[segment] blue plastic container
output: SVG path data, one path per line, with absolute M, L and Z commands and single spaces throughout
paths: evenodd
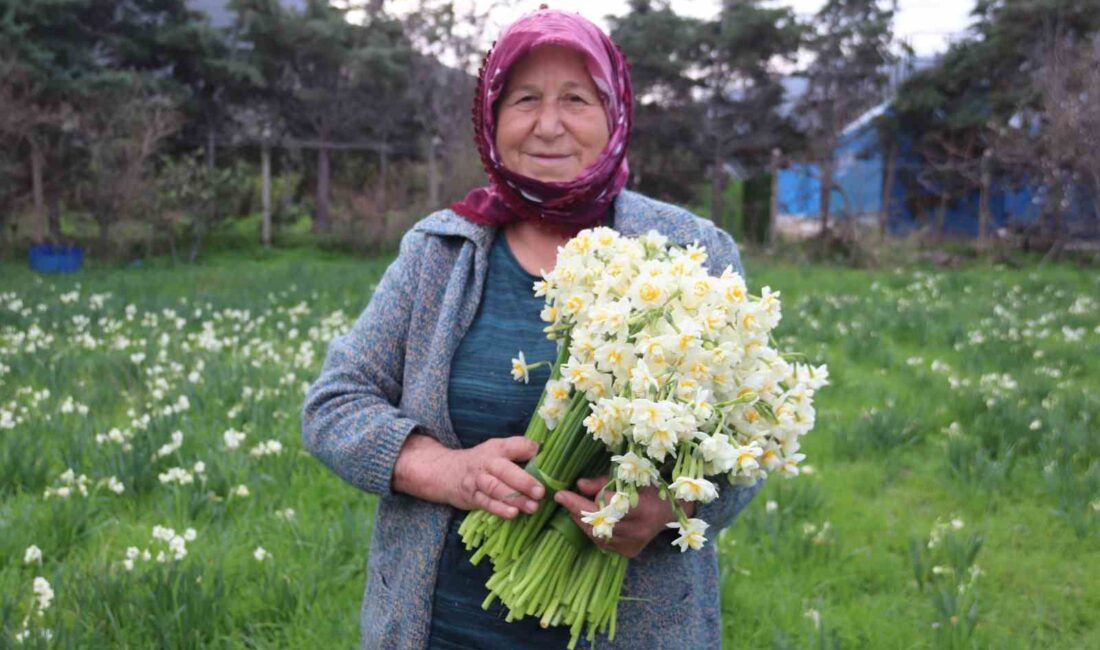
M 69 246 L 49 244 L 31 246 L 28 255 L 30 268 L 34 271 L 44 273 L 69 273 L 78 271 L 82 268 L 84 257 L 84 250 L 78 246 Z

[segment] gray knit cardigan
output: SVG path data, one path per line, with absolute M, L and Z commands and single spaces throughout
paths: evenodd
M 390 265 L 351 331 L 332 340 L 320 376 L 307 393 L 302 415 L 302 437 L 305 448 L 350 485 L 380 496 L 369 551 L 366 588 L 361 610 L 362 648 L 423 648 L 427 646 L 437 568 L 450 520 L 461 514 L 453 508 L 393 492 L 391 482 L 395 461 L 406 437 L 418 426 L 451 448 L 460 446 L 448 416 L 447 387 L 452 356 L 476 314 L 486 275 L 490 248 L 498 228 L 473 224 L 447 209 L 422 219 L 403 237 L 398 258 Z M 698 515 L 710 523 L 706 548 L 682 553 L 662 533 L 629 566 L 619 608 L 618 632 L 612 644 L 601 638 L 598 647 L 637 649 L 717 648 L 722 645 L 716 536 L 751 499 L 761 486 L 731 487 L 723 481 L 721 498 L 700 508 Z M 728 265 L 743 271 L 734 239 L 713 224 L 682 209 L 624 190 L 614 201 L 614 228 L 622 234 L 640 235 L 654 228 L 677 244 L 701 243 L 709 250 L 708 270 L 717 275 Z

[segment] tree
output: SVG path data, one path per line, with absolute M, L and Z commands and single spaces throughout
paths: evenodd
M 399 24 L 380 11 L 361 25 L 347 22 L 344 9 L 338 9 L 321 0 L 310 0 L 301 14 L 284 9 L 274 0 L 237 0 L 240 35 L 251 45 L 252 64 L 259 72 L 267 94 L 277 106 L 280 115 L 291 131 L 317 150 L 314 232 L 327 232 L 331 226 L 329 189 L 331 178 L 331 152 L 337 139 L 357 141 L 362 132 L 374 134 L 381 167 L 385 167 L 386 140 L 394 130 L 396 122 L 408 113 L 401 104 L 410 51 Z
M 897 0 L 829 0 L 815 15 L 812 28 L 807 37 L 806 48 L 812 59 L 805 72 L 808 84 L 807 89 L 797 108 L 807 139 L 807 155 L 820 169 L 820 215 L 822 236 L 828 232 L 831 196 L 836 186 L 834 179 L 834 157 L 843 129 L 867 110 L 883 100 L 888 68 L 895 60 L 892 24 Z
M 34 106 L 39 118 L 20 137 L 26 143 L 36 213 L 48 212 L 51 237 L 60 238 L 59 212 L 63 192 L 78 184 L 80 174 L 88 169 L 88 156 L 99 154 L 82 148 L 92 141 L 74 128 L 83 109 L 97 111 L 101 103 L 97 93 L 126 84 L 140 84 L 154 94 L 171 91 L 177 86 L 171 74 L 179 68 L 165 45 L 169 37 L 187 41 L 178 35 L 197 19 L 183 0 L 0 0 L 0 58 L 19 62 L 25 76 L 21 100 L 25 106 Z M 96 122 L 97 116 L 92 115 L 85 122 Z
M 773 149 L 791 143 L 794 128 L 780 112 L 784 97 L 778 66 L 794 62 L 801 40 L 803 31 L 789 7 L 765 7 L 760 0 L 725 0 L 718 18 L 702 25 L 700 46 L 704 85 L 706 92 L 706 136 L 711 152 L 711 218 L 720 224 L 723 212 L 721 204 L 726 162 L 732 157 L 742 168 L 756 173 L 764 170 Z
M 172 98 L 139 82 L 112 84 L 95 92 L 95 102 L 82 108 L 78 120 L 82 148 L 86 151 L 84 177 L 79 189 L 80 197 L 88 207 L 99 230 L 98 253 L 108 256 L 110 245 L 109 232 L 112 225 L 142 208 L 150 193 L 151 166 L 160 143 L 179 128 L 180 118 Z
M 996 170 L 1003 179 L 1039 184 L 1048 199 L 1043 210 L 1052 230 L 1060 230 L 1064 182 L 1072 175 L 1049 154 L 1048 144 L 1055 141 L 1082 144 L 1079 150 L 1092 151 L 1087 143 L 1090 131 L 1086 125 L 1089 103 L 1074 105 L 1072 89 L 1087 86 L 1088 42 L 1100 29 L 1100 7 L 1095 0 L 980 0 L 972 13 L 974 38 L 955 43 L 936 66 L 913 76 L 902 85 L 895 105 L 900 129 L 914 137 L 916 149 L 926 163 L 973 181 Z M 1068 58 L 1057 50 L 1073 49 Z
M 189 154 L 165 159 L 157 181 L 157 196 L 162 199 L 162 204 L 157 206 L 156 212 L 168 235 L 171 254 L 174 262 L 178 260 L 176 237 L 178 229 L 190 241 L 188 263 L 194 263 L 200 254 L 204 241 L 239 211 L 239 207 L 252 191 L 247 175 L 239 165 L 214 167 L 204 164 L 204 153 L 200 150 Z
M 455 173 L 460 166 L 478 168 L 476 150 L 470 136 L 469 110 L 476 87 L 476 72 L 484 54 L 482 26 L 487 22 L 492 9 L 497 3 L 470 3 L 461 11 L 452 0 L 419 0 L 415 9 L 402 17 L 405 33 L 418 53 L 411 61 L 409 80 L 410 99 L 428 164 L 428 203 L 431 209 L 439 207 L 444 195 L 455 198 L 470 188 L 463 178 L 456 178 Z
M 666 200 L 685 202 L 694 200 L 696 187 L 705 170 L 698 128 L 702 112 L 692 94 L 698 83 L 689 74 L 698 65 L 700 21 L 676 14 L 666 0 L 631 0 L 629 13 L 621 17 L 609 17 L 612 38 L 621 48 L 629 64 L 636 101 L 630 160 L 632 187 Z
M 1100 104 L 1095 101 L 1100 95 L 1100 33 L 1083 42 L 1066 34 L 1052 34 L 1042 41 L 1034 58 L 1035 64 L 1030 83 L 1038 95 L 1035 107 L 1024 107 L 996 132 L 991 148 L 1002 162 L 1040 181 L 1047 192 L 1045 206 L 1055 235 L 1062 235 L 1065 231 L 1062 215 L 1072 209 L 1076 193 L 1080 188 L 1091 201 L 1091 216 L 1094 224 L 1100 224 Z
M 0 59 L 0 143 L 4 143 L 5 181 L 0 202 L 0 212 L 11 210 L 10 199 L 19 192 L 12 182 L 14 176 L 9 169 L 15 165 L 15 154 L 26 144 L 30 154 L 30 170 L 35 213 L 38 217 L 38 230 L 33 238 L 38 241 L 45 240 L 45 203 L 42 178 L 44 162 L 38 134 L 43 127 L 59 125 L 70 111 L 67 106 L 47 107 L 40 103 L 42 93 L 40 87 L 32 80 L 27 66 L 14 58 Z M 58 232 L 52 232 L 53 238 L 58 239 Z

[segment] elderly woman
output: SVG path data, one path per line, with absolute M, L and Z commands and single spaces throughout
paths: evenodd
M 507 519 L 534 510 L 547 491 L 521 465 L 536 454 L 537 444 L 520 436 L 537 403 L 546 374 L 525 385 L 510 381 L 510 358 L 521 348 L 529 359 L 554 359 L 554 343 L 545 338 L 532 285 L 541 271 L 553 269 L 558 247 L 582 228 L 605 225 L 632 236 L 656 229 L 675 243 L 706 245 L 711 273 L 741 263 L 731 236 L 684 210 L 622 189 L 629 177 L 626 156 L 632 113 L 632 93 L 627 67 L 617 47 L 596 26 L 579 16 L 543 8 L 506 28 L 482 67 L 474 108 L 476 141 L 491 184 L 471 192 L 464 200 L 417 223 L 403 239 L 398 253 L 351 332 L 332 341 L 321 375 L 307 395 L 302 421 L 304 446 L 348 483 L 380 496 L 369 553 L 367 586 L 360 617 L 364 648 L 466 648 L 565 647 L 568 636 L 563 628 L 542 629 L 530 619 L 507 623 L 498 609 L 481 609 L 490 563 L 472 566 L 456 532 L 464 511 L 483 509 Z M 664 526 L 674 519 L 670 505 L 650 491 L 619 525 L 606 548 L 632 558 L 623 588 L 617 636 L 608 648 L 715 648 L 720 646 L 719 584 L 715 544 L 681 555 Z M 726 526 L 760 487 L 735 488 L 725 484 L 721 499 L 698 508 L 713 534 Z M 552 497 L 579 521 L 580 511 L 593 509 L 599 480 L 580 480 L 575 491 L 560 491 Z

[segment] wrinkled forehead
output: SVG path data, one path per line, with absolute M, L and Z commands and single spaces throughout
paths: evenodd
M 515 66 L 534 49 L 543 46 L 554 45 L 574 50 L 582 55 L 586 69 L 602 99 L 609 116 L 614 120 L 620 110 L 617 92 L 613 85 L 616 74 L 604 37 L 597 27 L 581 17 L 557 11 L 540 11 L 522 18 L 507 28 L 495 45 L 484 72 L 487 76 L 488 106 L 493 105 L 502 93 Z
M 609 94 L 606 89 L 597 84 L 588 68 L 587 60 L 582 51 L 554 43 L 535 46 L 522 56 L 504 73 L 503 92 L 508 92 L 524 84 L 529 84 L 540 78 L 542 73 L 550 69 L 565 75 L 567 84 L 578 84 L 583 87 L 598 91 L 602 95 Z

